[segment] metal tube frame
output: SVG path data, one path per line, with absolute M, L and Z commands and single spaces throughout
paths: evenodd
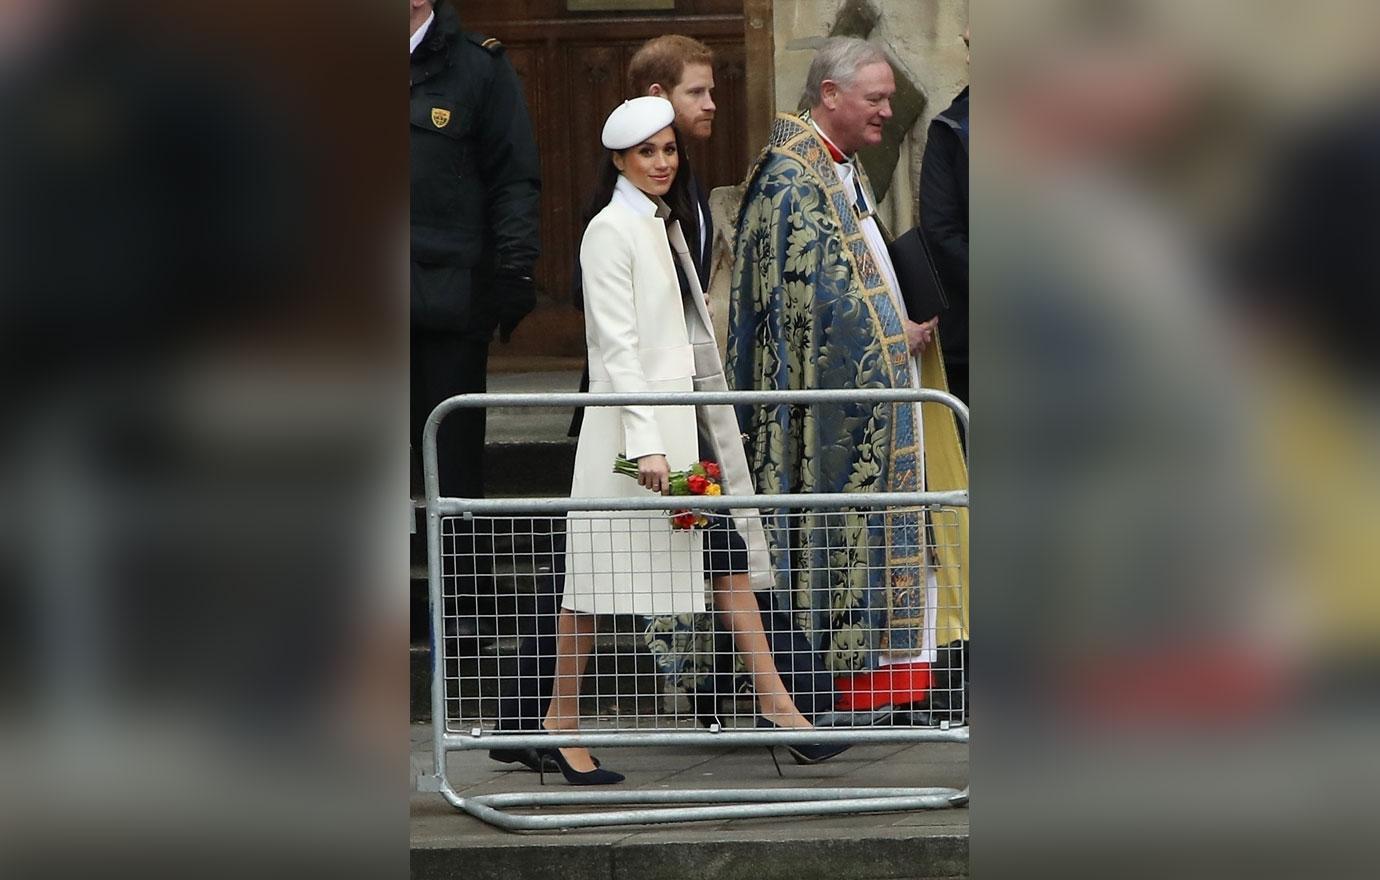
M 444 609 L 442 599 L 441 522 L 447 516 L 513 512 L 557 514 L 583 510 L 664 510 L 668 504 L 659 498 L 532 498 L 472 499 L 440 497 L 436 439 L 441 421 L 455 409 L 495 407 L 575 407 L 586 406 L 905 402 L 942 404 L 953 410 L 967 434 L 969 407 L 952 395 L 929 388 L 728 392 L 465 394 L 438 403 L 424 426 L 422 452 L 426 499 L 428 576 L 432 642 L 432 718 L 434 763 L 432 775 L 418 778 L 418 790 L 439 792 L 449 804 L 483 821 L 509 831 L 548 831 L 578 828 L 755 818 L 952 808 L 968 804 L 968 788 L 806 788 L 589 791 L 510 793 L 465 797 L 456 792 L 446 776 L 447 751 L 494 748 L 494 739 L 477 726 L 467 736 L 446 731 L 444 639 Z M 864 743 L 969 742 L 968 726 L 943 723 L 937 728 L 813 728 L 808 730 L 594 731 L 568 733 L 502 734 L 504 748 L 711 745 L 727 747 L 843 742 Z M 696 497 L 695 507 L 713 510 L 745 507 L 809 509 L 865 508 L 894 506 L 969 507 L 967 490 L 947 492 L 771 495 Z M 550 806 L 644 807 L 549 815 L 530 815 L 507 812 L 510 808 Z

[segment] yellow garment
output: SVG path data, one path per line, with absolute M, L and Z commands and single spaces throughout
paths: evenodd
M 1375 657 L 1380 626 L 1380 540 L 1380 470 L 1375 457 L 1376 435 L 1368 398 L 1349 396 L 1345 379 L 1311 363 L 1297 354 L 1278 363 L 1270 362 L 1263 403 L 1264 428 L 1258 435 L 1267 456 L 1266 484 L 1278 490 L 1277 509 L 1291 578 L 1319 660 L 1348 662 Z
M 943 518 L 935 523 L 938 591 L 935 643 L 940 646 L 969 637 L 969 508 L 957 508 L 955 519 Z M 927 403 L 922 406 L 925 459 L 926 488 L 930 491 L 967 491 L 969 487 L 968 468 L 959 439 L 957 418 L 953 410 L 943 404 Z M 926 347 L 920 359 L 922 384 L 926 387 L 942 391 L 948 390 L 940 343 L 937 339 Z

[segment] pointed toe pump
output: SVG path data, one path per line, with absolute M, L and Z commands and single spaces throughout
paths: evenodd
M 557 748 L 542 749 L 543 756 L 554 762 L 567 782 L 572 785 L 607 785 L 620 783 L 625 780 L 625 775 L 616 772 L 604 769 L 596 764 L 595 769 L 583 772 L 575 770 Z M 544 771 L 540 782 L 544 783 Z
M 847 750 L 851 746 L 844 744 L 809 743 L 797 745 L 793 744 L 784 746 L 798 765 L 810 765 L 817 764 L 837 756 Z M 756 723 L 756 727 L 767 729 L 785 729 L 764 717 L 758 716 Z M 775 755 L 773 750 L 773 760 L 775 763 Z

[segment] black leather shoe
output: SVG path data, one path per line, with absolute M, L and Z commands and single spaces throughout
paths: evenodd
M 541 772 L 543 760 L 536 749 L 528 748 L 504 748 L 489 750 L 489 757 L 496 761 L 504 763 L 520 763 L 533 772 Z M 552 770 L 556 769 L 555 764 L 546 759 L 546 760 Z
M 529 771 L 541 773 L 543 769 L 542 764 L 544 762 L 544 769 L 551 772 L 556 772 L 559 768 L 549 756 L 542 758 L 537 750 L 532 748 L 515 749 L 494 749 L 489 751 L 489 757 L 496 761 L 506 763 L 519 763 L 525 766 Z M 594 758 L 595 767 L 599 767 L 599 760 Z
M 850 748 L 849 744 L 837 744 L 811 743 L 800 745 L 785 745 L 784 748 L 790 753 L 797 764 L 804 765 L 817 764 L 837 756 Z M 768 719 L 758 716 L 755 727 L 771 729 L 784 729 Z
M 718 700 L 706 697 L 699 697 L 694 700 L 694 713 L 698 724 L 707 729 L 711 728 L 718 724 L 721 730 L 725 727 L 718 713 Z

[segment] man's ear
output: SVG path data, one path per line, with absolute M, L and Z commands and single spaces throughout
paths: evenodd
M 648 89 L 647 95 L 668 98 L 669 100 L 669 92 L 663 88 L 660 83 L 652 83 Z
M 835 81 L 826 79 L 821 84 L 820 90 L 821 104 L 830 110 L 836 109 L 839 90 L 839 86 Z

